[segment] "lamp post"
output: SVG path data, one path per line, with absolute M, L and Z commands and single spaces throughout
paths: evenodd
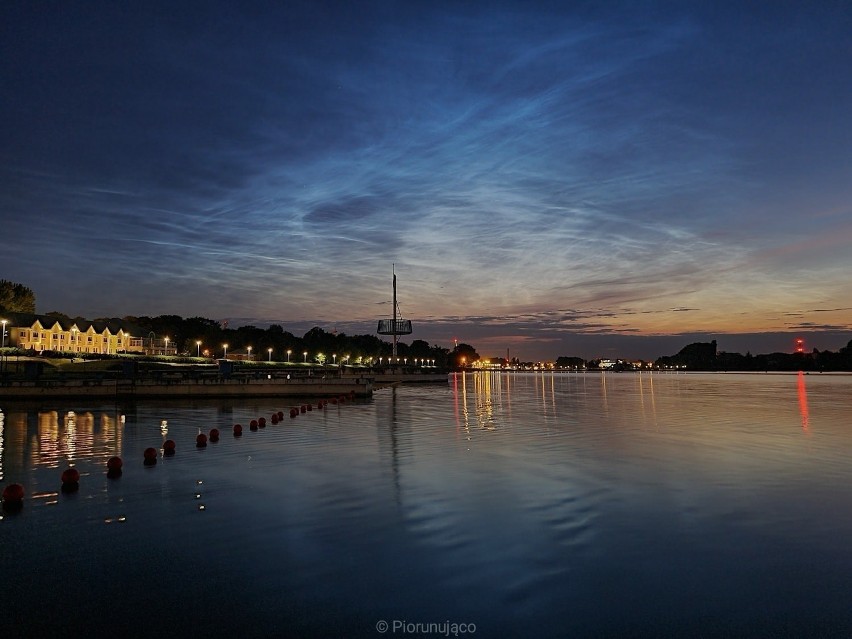
M 337 353 L 333 354 L 333 364 L 336 365 L 336 354 Z
M 227 360 L 227 351 L 228 345 L 226 342 L 224 345 L 223 343 L 224 353 L 224 359 Z
M 169 338 L 167 337 L 164 338 L 165 344 L 165 349 L 164 354 L 167 355 L 168 355 L 168 348 Z
M 6 319 L 0 321 L 1 324 L 2 322 L 2 342 L 0 346 L 0 348 L 5 348 L 6 331 L 6 327 L 8 320 L 4 320 Z
M 268 348 L 268 360 L 271 364 L 271 357 L 273 349 L 272 348 Z
M 247 360 L 250 361 L 251 361 L 251 356 L 252 346 L 248 346 L 247 349 Z
M 201 358 L 200 357 L 200 347 L 202 342 L 197 340 L 196 342 L 197 348 L 197 357 Z
M 305 364 L 307 361 L 307 357 L 308 353 L 309 352 L 305 351 L 303 352 L 304 362 Z
M 292 351 L 288 349 L 286 352 L 287 358 L 287 363 L 290 363 L 290 356 L 292 352 Z

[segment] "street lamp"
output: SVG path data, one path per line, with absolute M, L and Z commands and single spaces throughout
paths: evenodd
M 304 362 L 305 364 L 307 361 L 307 357 L 308 353 L 309 352 L 305 351 L 303 352 Z
M 165 344 L 165 350 L 164 354 L 167 355 L 168 355 L 168 348 L 169 338 L 167 337 L 164 338 Z
M 336 365 L 336 354 L 337 353 L 333 354 L 333 364 Z
M 291 362 L 290 361 L 290 356 L 292 352 L 291 350 L 287 350 L 286 352 L 287 356 L 287 363 Z
M 224 353 L 224 359 L 227 360 L 227 351 L 228 345 L 226 342 L 224 345 L 223 343 Z
M 3 319 L 5 320 L 0 320 L 0 323 L 2 323 L 2 343 L 0 343 L 0 348 L 5 348 L 6 328 L 6 327 L 8 320 Z
M 270 346 L 270 348 L 268 348 L 268 352 L 269 358 L 268 360 L 271 364 L 271 355 L 273 350 Z
M 202 342 L 198 340 L 196 341 L 197 349 L 197 357 L 201 358 L 200 357 L 200 347 Z
M 247 349 L 247 360 L 250 361 L 251 361 L 251 356 L 252 346 L 248 346 Z

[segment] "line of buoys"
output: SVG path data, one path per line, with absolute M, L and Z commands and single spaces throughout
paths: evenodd
M 151 466 L 157 464 L 157 451 L 154 447 L 149 447 L 145 449 L 143 454 L 144 460 L 144 464 L 147 466 Z
M 10 512 L 14 512 L 21 509 L 23 506 L 23 501 L 25 494 L 23 486 L 17 483 L 12 483 L 5 487 L 2 494 L 2 506 L 4 511 Z
M 22 507 L 25 491 L 21 484 L 14 483 L 6 486 L 2 494 L 2 506 L 5 511 L 13 511 Z M 70 467 L 61 474 L 63 492 L 71 492 L 79 487 L 80 472 L 75 468 Z M 107 460 L 107 477 L 116 478 L 122 476 L 123 464 L 121 457 L 113 456 Z M 152 447 L 147 447 L 143 453 L 144 466 L 152 466 L 157 464 L 158 450 Z M 317 409 L 322 410 L 330 403 L 334 404 L 346 402 L 346 396 L 341 396 L 329 399 L 321 399 L 317 401 Z M 290 418 L 295 418 L 301 413 L 313 410 L 313 404 L 303 404 L 297 407 L 291 407 L 289 412 Z M 176 446 L 174 440 L 168 439 L 163 444 L 163 456 L 169 456 L 175 454 Z M 261 417 L 250 421 L 250 430 L 255 431 L 266 426 L 266 418 Z M 200 448 L 206 447 L 209 437 L 200 431 L 196 438 L 196 446 Z M 270 416 L 271 423 L 275 424 L 284 418 L 284 411 L 278 411 Z M 210 432 L 209 441 L 218 442 L 220 435 L 220 430 L 214 427 Z M 234 438 L 242 436 L 243 428 L 241 424 L 237 423 L 233 427 Z M 349 397 L 354 397 L 354 390 Z

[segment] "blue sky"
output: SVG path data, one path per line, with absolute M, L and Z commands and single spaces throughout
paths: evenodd
M 852 6 L 842 2 L 675 3 L 557 2 L 18 3 L 0 5 L 0 276 L 34 289 L 39 313 L 55 310 L 87 317 L 175 314 L 262 325 L 273 321 L 298 334 L 316 325 L 349 333 L 372 333 L 377 318 L 390 316 L 392 264 L 398 276 L 400 310 L 415 326 L 414 338 L 449 347 L 455 337 L 492 356 L 509 351 L 525 360 L 563 355 L 657 357 L 696 339 L 717 339 L 721 350 L 763 352 L 792 349 L 792 333 L 805 335 L 807 347 L 838 349 L 852 339 Z

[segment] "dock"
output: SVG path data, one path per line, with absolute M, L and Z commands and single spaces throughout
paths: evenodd
M 208 398 L 225 397 L 231 398 L 260 397 L 330 397 L 353 394 L 358 397 L 372 396 L 374 379 L 370 377 L 345 376 L 324 379 L 315 377 L 240 379 L 217 378 L 211 379 L 142 380 L 124 379 L 45 380 L 7 381 L 0 388 L 0 399 L 79 398 L 115 399 L 120 400 L 158 398 Z

